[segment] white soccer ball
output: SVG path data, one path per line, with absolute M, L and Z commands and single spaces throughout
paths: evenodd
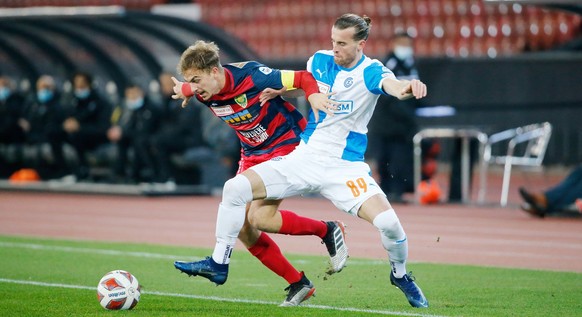
M 124 270 L 116 270 L 106 273 L 101 279 L 97 287 L 97 294 L 100 305 L 104 308 L 110 310 L 126 310 L 134 308 L 140 300 L 141 287 L 136 277 Z

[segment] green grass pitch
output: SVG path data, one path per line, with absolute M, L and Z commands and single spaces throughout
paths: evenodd
M 4 237 L 0 237 L 0 316 L 375 316 L 579 316 L 582 311 L 582 274 L 574 273 L 415 263 L 408 264 L 432 306 L 427 309 L 417 309 L 410 307 L 402 293 L 389 284 L 386 261 L 350 258 L 344 272 L 326 277 L 327 258 L 317 256 L 289 255 L 290 260 L 313 281 L 317 289 L 317 295 L 301 307 L 282 308 L 277 306 L 285 297 L 286 282 L 269 271 L 239 246 L 239 251 L 234 253 L 228 281 L 225 285 L 217 287 L 205 279 L 188 277 L 173 268 L 173 260 L 194 260 L 210 254 L 210 250 L 166 246 Z M 106 311 L 98 304 L 95 287 L 103 274 L 114 269 L 127 270 L 136 276 L 142 286 L 141 302 L 131 311 Z

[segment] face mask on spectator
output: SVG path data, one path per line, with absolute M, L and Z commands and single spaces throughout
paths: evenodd
M 413 48 L 409 46 L 402 46 L 398 45 L 394 47 L 394 55 L 400 60 L 404 60 L 408 58 L 413 56 Z
M 131 100 L 127 100 L 126 103 L 127 108 L 131 110 L 135 110 L 140 108 L 142 107 L 144 103 L 144 99 L 142 98 L 137 98 L 139 99 Z
M 53 91 L 48 89 L 40 89 L 37 93 L 37 98 L 40 103 L 45 103 L 52 99 L 53 97 Z
M 11 93 L 10 89 L 7 87 L 4 86 L 0 87 L 0 100 L 3 101 L 7 100 Z
M 74 93 L 77 98 L 80 99 L 85 99 L 89 97 L 90 93 L 90 89 L 86 88 L 82 89 L 75 89 Z

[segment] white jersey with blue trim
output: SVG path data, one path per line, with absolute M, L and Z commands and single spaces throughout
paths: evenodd
M 385 77 L 395 78 L 394 74 L 379 61 L 363 55 L 360 61 L 353 67 L 348 69 L 337 65 L 334 61 L 333 51 L 322 50 L 315 53 L 307 62 L 307 71 L 311 72 L 318 84 L 321 93 L 335 92 L 330 98 L 339 102 L 338 108 L 332 117 L 323 112 L 319 113 L 320 119 L 316 124 L 312 111 L 310 111 L 307 126 L 301 136 L 303 145 L 308 147 L 310 152 L 332 157 L 336 157 L 350 161 L 363 161 L 367 145 L 367 125 L 374 111 L 377 100 L 380 94 L 386 94 L 382 88 L 382 82 Z

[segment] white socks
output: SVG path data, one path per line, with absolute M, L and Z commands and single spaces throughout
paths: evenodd
M 395 277 L 400 278 L 406 274 L 406 268 L 405 264 L 408 256 L 408 244 L 406 235 L 394 210 L 390 209 L 379 214 L 373 221 L 373 225 L 379 229 L 383 246 L 388 252 L 389 260 L 391 264 L 393 273 Z
M 217 241 L 211 258 L 218 264 L 229 264 L 232 251 L 234 248 L 238 235 L 244 224 L 245 216 L 245 209 L 247 202 L 252 201 L 252 191 L 250 183 L 246 177 L 239 175 L 227 181 L 224 186 L 222 201 L 219 206 L 216 224 L 216 237 Z

